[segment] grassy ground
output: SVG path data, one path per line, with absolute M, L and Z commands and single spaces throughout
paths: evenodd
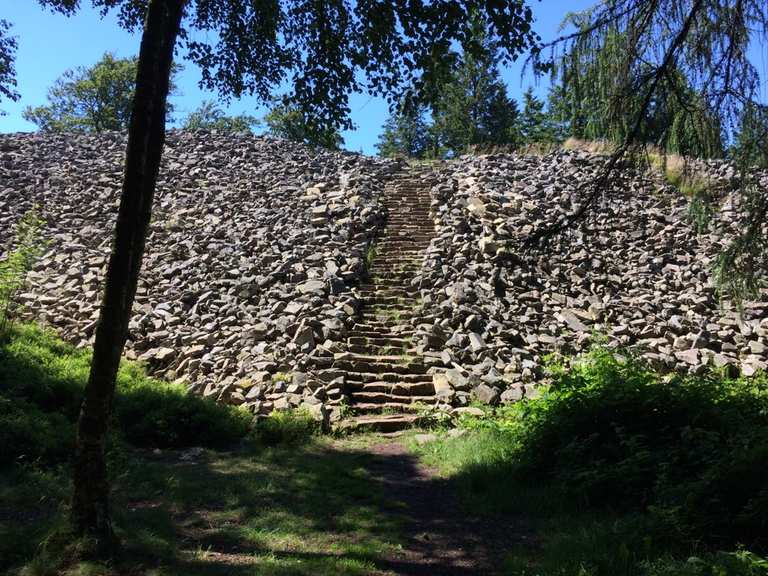
M 276 575 L 387 574 L 393 557 L 408 557 L 408 530 L 380 472 L 386 464 L 368 448 L 381 438 L 361 436 L 339 439 L 315 436 L 316 424 L 300 414 L 285 413 L 250 431 L 248 414 L 189 396 L 183 389 L 146 377 L 138 365 L 127 363 L 120 373 L 110 454 L 116 529 L 124 545 L 123 555 L 107 566 L 75 562 L 78 543 L 63 541 L 74 423 L 89 361 L 88 352 L 75 350 L 33 326 L 20 326 L 0 349 L 0 573 L 31 575 Z M 459 494 L 468 515 L 486 517 L 488 526 L 509 525 L 508 519 L 520 519 L 527 529 L 497 545 L 508 548 L 501 572 L 513 576 L 768 576 L 768 490 L 768 378 L 734 379 L 715 374 L 696 378 L 664 378 L 633 361 L 598 349 L 571 368 L 552 366 L 553 385 L 540 398 L 460 422 L 465 434 L 457 438 L 441 431 L 438 441 L 411 446 L 427 466 L 439 468 L 444 478 L 426 487 L 448 497 Z M 441 511 L 416 508 L 423 523 L 439 520 Z
M 368 574 L 385 573 L 376 569 L 378 559 L 398 546 L 398 524 L 378 511 L 383 492 L 369 480 L 366 470 L 366 453 L 336 446 L 329 440 L 318 439 L 302 445 L 267 447 L 254 442 L 230 452 L 207 450 L 169 450 L 156 452 L 123 447 L 113 457 L 115 523 L 125 547 L 122 558 L 108 568 L 78 564 L 70 568 L 70 574 L 300 575 Z M 23 574 L 54 574 L 60 559 L 60 549 L 54 546 L 47 553 L 36 544 L 62 520 L 69 481 L 63 470 L 44 472 L 34 466 L 18 467 L 1 478 L 0 491 L 3 503 L 0 515 L 0 554 L 5 568 L 27 564 Z
M 664 379 L 630 360 L 617 360 L 611 353 L 598 350 L 571 370 L 555 368 L 553 387 L 540 399 L 501 410 L 484 418 L 466 418 L 464 435 L 455 439 L 444 435 L 436 442 L 411 446 L 428 464 L 438 467 L 462 495 L 467 510 L 483 514 L 492 522 L 498 517 L 520 516 L 530 521 L 532 540 L 511 542 L 503 573 L 512 576 L 684 576 L 768 575 L 768 560 L 760 556 L 768 550 L 768 381 L 763 377 L 741 381 L 720 377 Z
M 371 456 L 364 451 L 365 436 L 346 443 L 314 436 L 316 425 L 302 415 L 280 417 L 248 434 L 248 414 L 190 396 L 181 388 L 146 377 L 139 365 L 127 363 L 120 372 L 110 453 L 110 472 L 113 479 L 116 530 L 126 546 L 121 560 L 108 567 L 76 563 L 69 567 L 69 574 L 296 574 L 377 574 L 376 561 L 398 545 L 397 521 L 378 511 L 383 491 L 367 477 L 366 466 Z M 90 358 L 87 351 L 76 350 L 35 326 L 20 326 L 0 346 L 0 441 L 3 447 L 0 463 L 0 573 L 53 574 L 67 563 L 67 553 L 75 551 L 71 544 L 63 547 L 56 535 L 64 530 L 70 486 L 68 465 L 74 436 L 74 424 Z

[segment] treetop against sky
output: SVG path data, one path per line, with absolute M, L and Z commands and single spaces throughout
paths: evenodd
M 86 2 L 74 16 L 68 18 L 43 9 L 35 1 L 7 0 L 0 17 L 9 21 L 13 27 L 11 31 L 18 41 L 16 68 L 20 101 L 2 100 L 0 107 L 7 114 L 0 117 L 0 132 L 32 131 L 36 127 L 21 116 L 25 107 L 46 104 L 46 91 L 66 70 L 82 66 L 91 66 L 107 51 L 121 58 L 138 54 L 139 33 L 132 34 L 119 27 L 114 12 L 103 18 Z M 366 94 L 354 94 L 351 98 L 351 117 L 357 129 L 342 133 L 347 149 L 375 154 L 375 145 L 388 113 L 387 103 L 382 98 L 373 98 Z M 215 100 L 217 95 L 199 88 L 200 72 L 197 66 L 180 60 L 182 68 L 177 78 L 178 91 L 170 98 L 176 110 L 175 118 L 177 123 L 200 105 L 203 100 Z M 567 2 L 530 2 L 535 16 L 534 30 L 546 41 L 560 34 L 559 26 L 568 12 L 589 8 L 597 0 L 571 0 Z M 527 88 L 532 85 L 537 96 L 545 97 L 549 83 L 547 78 L 536 80 L 530 70 L 524 70 L 524 57 L 511 66 L 501 68 L 501 73 L 511 97 L 519 101 Z M 244 97 L 224 107 L 229 114 L 247 114 L 261 117 L 268 111 L 264 103 L 256 97 Z M 768 56 L 755 49 L 752 57 L 763 78 L 768 78 Z M 768 86 L 763 86 L 763 100 L 768 102 Z
M 13 25 L 11 32 L 18 40 L 16 67 L 20 100 L 16 102 L 3 100 L 0 107 L 8 115 L 0 117 L 0 132 L 33 131 L 35 126 L 21 117 L 25 107 L 46 104 L 46 91 L 62 73 L 71 68 L 93 65 L 106 51 L 122 58 L 138 54 L 139 34 L 131 34 L 119 27 L 114 13 L 102 19 L 89 3 L 84 3 L 80 11 L 70 18 L 42 9 L 37 2 L 10 0 L 0 15 Z M 343 133 L 346 148 L 371 154 L 375 153 L 374 146 L 388 113 L 387 103 L 382 98 L 373 98 L 366 94 L 356 94 L 351 97 L 352 120 L 358 129 Z M 181 60 L 182 69 L 177 78 L 178 92 L 170 99 L 176 108 L 175 119 L 181 119 L 198 107 L 203 100 L 216 99 L 216 95 L 199 88 L 200 72 L 196 65 Z M 536 19 L 535 30 L 545 39 L 555 36 L 561 21 L 568 11 L 586 9 L 594 0 L 574 0 L 567 3 L 555 2 L 535 2 L 531 3 Z M 546 95 L 547 82 L 543 80 L 538 83 L 528 71 L 521 77 L 523 63 L 522 58 L 512 66 L 502 69 L 502 77 L 507 83 L 510 96 L 520 101 L 527 86 L 534 85 L 538 94 Z M 244 113 L 262 117 L 268 109 L 257 97 L 245 97 L 239 100 L 233 100 L 226 109 L 229 114 Z

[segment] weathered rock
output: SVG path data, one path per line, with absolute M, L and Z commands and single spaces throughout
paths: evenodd
M 499 389 L 484 384 L 480 384 L 473 389 L 472 393 L 475 398 L 484 404 L 493 405 L 497 404 L 500 397 Z

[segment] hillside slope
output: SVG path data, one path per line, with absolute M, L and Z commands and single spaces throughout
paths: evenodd
M 533 230 L 577 209 L 574 192 L 597 175 L 606 157 L 579 152 L 560 151 L 543 156 L 499 155 L 460 158 L 443 166 L 431 194 L 438 227 L 419 278 L 424 305 L 419 323 L 420 344 L 426 353 L 455 368 L 447 374 L 457 396 L 452 402 L 465 403 L 471 390 L 483 383 L 479 396 L 488 401 L 519 399 L 545 377 L 542 367 L 546 356 L 556 351 L 568 355 L 585 350 L 595 340 L 635 350 L 658 369 L 699 373 L 709 366 L 729 366 L 748 375 L 766 367 L 768 339 L 768 291 L 759 302 L 748 303 L 741 318 L 729 303 L 718 300 L 711 273 L 725 233 L 738 222 L 732 198 L 724 193 L 720 212 L 711 220 L 708 229 L 698 234 L 689 216 L 689 200 L 645 170 L 626 166 L 614 176 L 611 188 L 589 218 L 560 239 L 535 252 L 523 248 L 522 242 Z M 713 187 L 725 188 L 734 171 L 725 163 L 711 162 L 703 167 Z
M 624 167 L 593 217 L 538 253 L 522 249 L 521 242 L 535 227 L 575 209 L 574 192 L 598 172 L 605 157 L 565 150 L 542 156 L 506 155 L 466 156 L 428 168 L 345 153 L 323 151 L 256 135 L 170 132 L 160 177 L 148 249 L 131 324 L 126 356 L 146 361 L 152 374 L 185 381 L 194 391 L 265 414 L 278 407 L 378 401 L 365 410 L 382 411 L 397 396 L 396 409 L 418 410 L 420 402 L 455 410 L 476 399 L 491 404 L 518 401 L 546 381 L 545 360 L 552 352 L 569 355 L 586 350 L 595 340 L 634 350 L 659 369 L 699 373 L 713 366 L 749 375 L 768 366 L 768 296 L 747 305 L 743 318 L 718 298 L 710 275 L 723 230 L 736 225 L 737 214 L 727 193 L 709 229 L 698 234 L 688 216 L 688 200 L 643 169 Z M 0 136 L 0 242 L 7 243 L 19 218 L 36 204 L 45 219 L 49 249 L 31 276 L 23 299 L 28 316 L 54 326 L 64 338 L 85 346 L 92 339 L 117 205 L 124 143 L 123 135 L 15 135 Z M 714 185 L 726 185 L 733 173 L 725 163 L 708 165 Z M 428 243 L 426 251 L 402 249 L 403 233 Z M 378 239 L 382 251 L 369 279 L 366 264 Z M 411 197 L 398 192 L 399 181 L 409 183 Z M 387 240 L 387 205 L 392 222 Z
M 152 372 L 170 379 L 185 378 L 197 392 L 223 397 L 247 391 L 247 385 L 268 380 L 269 374 L 308 366 L 321 343 L 340 338 L 360 304 L 347 290 L 365 273 L 365 252 L 385 218 L 378 199 L 383 183 L 398 164 L 353 154 L 322 151 L 271 138 L 242 135 L 174 132 L 168 134 L 147 248 L 125 354 L 147 361 Z M 46 222 L 45 233 L 50 248 L 29 277 L 28 288 L 21 298 L 30 316 L 52 325 L 68 340 L 85 345 L 92 339 L 118 202 L 125 139 L 122 135 L 44 135 L 20 134 L 0 136 L 0 244 L 12 236 L 15 221 L 36 205 Z

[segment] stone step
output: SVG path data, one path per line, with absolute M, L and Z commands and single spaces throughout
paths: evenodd
M 390 314 L 393 312 L 401 311 L 404 313 L 413 311 L 413 309 L 419 306 L 420 302 L 414 298 L 414 299 L 398 302 L 394 301 L 386 302 L 369 302 L 367 306 L 366 311 L 385 315 Z
M 411 298 L 416 296 L 417 292 L 416 288 L 396 287 L 362 288 L 359 285 L 357 291 L 363 298 L 380 297 L 390 297 Z
M 358 433 L 363 432 L 374 432 L 389 433 L 401 431 L 410 428 L 414 426 L 417 419 L 417 415 L 409 414 L 385 414 L 383 415 L 364 415 L 352 417 L 341 421 L 336 427 L 336 430 L 340 432 Z
M 374 344 L 347 344 L 346 349 L 347 351 L 355 354 L 368 355 L 378 355 L 402 353 L 407 355 L 415 352 L 411 343 L 407 343 L 402 346 L 387 344 L 376 345 Z
M 422 374 L 426 373 L 426 366 L 422 364 L 408 363 L 379 362 L 367 361 L 335 360 L 333 364 L 334 368 L 349 372 L 381 374 L 393 373 L 402 374 Z
M 379 328 L 367 330 L 353 328 L 353 330 L 348 333 L 348 338 L 364 338 L 399 339 L 405 336 L 402 334 L 393 332 L 387 329 L 383 329 Z
M 410 338 L 383 336 L 366 337 L 350 336 L 347 340 L 348 345 L 364 345 L 369 344 L 383 346 L 389 345 L 398 346 L 410 346 L 412 342 Z
M 423 256 L 415 257 L 403 257 L 402 255 L 392 254 L 392 255 L 377 257 L 373 263 L 374 265 L 381 264 L 391 264 L 406 265 L 421 266 L 423 262 Z
M 416 258 L 421 259 L 423 256 L 423 251 L 415 248 L 404 248 L 398 245 L 387 245 L 383 246 L 378 244 L 376 246 L 378 256 L 377 259 L 386 255 L 392 254 L 392 255 L 396 254 L 402 257 L 411 258 Z M 386 248 L 392 248 L 388 252 Z
M 397 257 L 393 257 L 391 258 L 376 259 L 372 264 L 372 268 L 409 268 L 416 269 L 421 268 L 424 259 L 413 260 L 401 259 Z
M 403 334 L 404 329 L 411 333 L 412 327 L 406 323 L 402 323 L 391 321 L 381 321 L 383 320 L 367 317 L 365 318 L 361 317 L 348 333 L 347 336 L 368 336 L 391 337 L 403 338 L 408 336 Z
M 347 387 L 351 392 L 380 393 L 385 393 L 397 396 L 414 396 L 419 397 L 434 396 L 435 391 L 432 382 L 415 382 L 411 383 L 395 381 L 392 382 L 378 381 L 372 382 L 348 382 Z
M 415 312 L 405 310 L 383 311 L 378 313 L 374 310 L 368 310 L 362 312 L 358 319 L 358 324 L 368 327 L 376 327 L 391 328 L 397 326 L 402 326 L 408 324 L 407 320 L 411 320 Z
M 434 395 L 426 396 L 396 395 L 380 392 L 369 392 L 351 392 L 349 395 L 352 402 L 357 406 L 368 404 L 385 405 L 402 405 L 407 406 L 418 403 L 425 404 L 434 404 L 437 400 Z
M 416 214 L 410 215 L 390 215 L 386 220 L 386 227 L 391 229 L 398 226 L 416 231 L 428 231 L 434 228 L 434 222 L 432 218 Z
M 410 169 L 388 185 L 382 203 L 389 216 L 376 245 L 376 255 L 369 271 L 369 278 L 354 291 L 361 300 L 362 308 L 355 324 L 348 333 L 345 352 L 334 355 L 332 371 L 336 374 L 343 373 L 352 412 L 357 415 L 340 424 L 341 428 L 395 431 L 413 424 L 415 416 L 407 413 L 414 410 L 414 405 L 436 403 L 432 375 L 427 373 L 428 367 L 413 349 L 411 319 L 420 307 L 418 287 L 412 285 L 422 270 L 425 253 L 435 236 L 435 224 L 429 191 L 432 168 Z M 398 414 L 380 414 L 392 409 Z
M 420 411 L 420 406 L 412 404 L 396 402 L 386 402 L 382 403 L 366 402 L 361 402 L 357 403 L 351 403 L 350 408 L 354 414 L 359 414 L 392 413 L 392 412 L 399 413 L 414 413 Z
M 433 376 L 429 374 L 420 374 L 406 373 L 406 374 L 387 372 L 350 372 L 345 377 L 348 386 L 357 383 L 390 382 L 395 383 L 427 383 L 431 384 L 433 381 Z
M 403 354 L 375 355 L 371 355 L 349 352 L 342 352 L 334 355 L 334 361 L 339 361 L 343 360 L 361 362 L 378 363 L 388 363 L 411 364 L 417 361 L 420 361 L 418 357 L 406 356 L 405 358 Z

